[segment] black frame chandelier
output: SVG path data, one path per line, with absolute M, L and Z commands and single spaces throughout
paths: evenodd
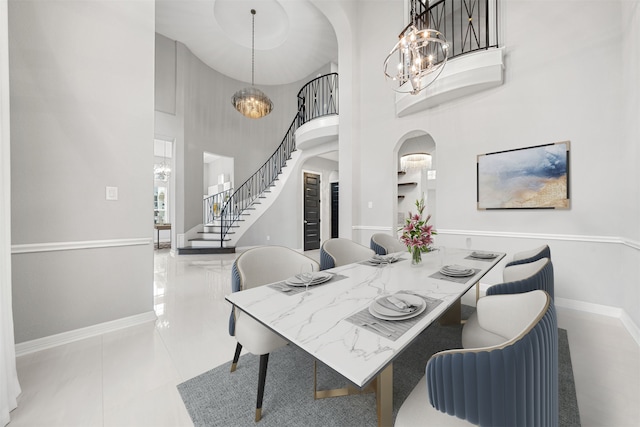
M 252 20 L 252 63 L 251 86 L 240 90 L 235 93 L 232 98 L 232 104 L 236 110 L 246 117 L 254 119 L 262 118 L 270 113 L 273 108 L 273 103 L 266 94 L 254 86 L 255 56 L 255 20 L 256 10 L 251 8 Z
M 443 34 L 436 30 L 428 29 L 418 30 L 416 26 L 416 13 L 415 0 L 411 0 L 411 11 L 412 21 L 401 33 L 397 42 L 384 61 L 383 69 L 386 80 L 391 82 L 393 91 L 401 93 L 417 94 L 435 81 L 442 71 L 447 61 L 449 46 Z

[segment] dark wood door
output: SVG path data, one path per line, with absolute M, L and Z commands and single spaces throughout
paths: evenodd
M 320 249 L 320 176 L 315 174 L 304 173 L 304 183 L 303 187 L 304 195 L 304 222 L 303 226 L 304 242 L 304 250 Z
M 339 190 L 339 185 L 336 181 L 336 183 L 331 183 L 331 238 L 337 238 L 338 236 L 339 225 L 338 220 L 339 204 L 338 206 Z

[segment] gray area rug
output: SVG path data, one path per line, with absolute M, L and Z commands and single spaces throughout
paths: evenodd
M 375 395 L 371 394 L 313 400 L 313 359 L 299 348 L 289 345 L 272 353 L 269 359 L 262 418 L 258 424 L 254 422 L 259 357 L 249 354 L 241 356 L 235 373 L 229 373 L 231 361 L 178 385 L 178 389 L 195 426 L 217 426 L 224 427 L 239 426 L 280 427 L 284 426 L 335 427 L 377 426 Z M 445 326 L 433 324 L 394 362 L 394 419 L 400 406 L 424 374 L 426 362 L 433 353 L 443 350 L 460 347 L 461 325 Z M 580 426 L 580 421 L 566 330 L 559 329 L 559 364 L 560 426 Z M 342 387 L 346 385 L 339 375 L 319 364 L 318 371 L 318 389 Z M 463 306 L 463 317 L 467 318 L 474 308 Z

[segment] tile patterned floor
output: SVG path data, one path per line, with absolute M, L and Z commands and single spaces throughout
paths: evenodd
M 157 322 L 110 333 L 20 357 L 17 362 L 20 382 L 23 390 L 9 426 L 84 426 L 154 426 L 192 426 L 191 421 L 176 389 L 177 384 L 230 360 L 235 346 L 235 341 L 227 332 L 229 308 L 223 296 L 230 291 L 230 269 L 236 254 L 171 257 L 168 250 L 155 251 L 155 308 L 158 318 Z M 640 417 L 640 348 L 617 319 L 560 308 L 558 312 L 560 326 L 568 330 L 582 426 L 636 426 Z M 317 250 L 308 254 L 317 259 Z

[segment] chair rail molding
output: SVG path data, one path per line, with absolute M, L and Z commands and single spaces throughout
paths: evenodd
M 442 229 L 438 228 L 437 231 L 439 235 L 456 235 L 475 236 L 492 237 L 515 238 L 525 239 L 548 240 L 555 240 L 579 242 L 605 243 L 612 244 L 621 244 L 640 251 L 640 242 L 617 236 L 601 236 L 579 235 L 551 234 L 534 233 L 512 232 L 485 231 L 471 230 L 460 230 Z
M 148 245 L 153 244 L 153 238 L 131 238 L 127 239 L 120 239 L 100 240 L 86 241 L 64 242 L 32 243 L 34 244 L 16 244 L 11 246 L 11 254 L 20 254 L 41 252 L 62 251 L 85 249 L 90 249 L 114 247 Z

